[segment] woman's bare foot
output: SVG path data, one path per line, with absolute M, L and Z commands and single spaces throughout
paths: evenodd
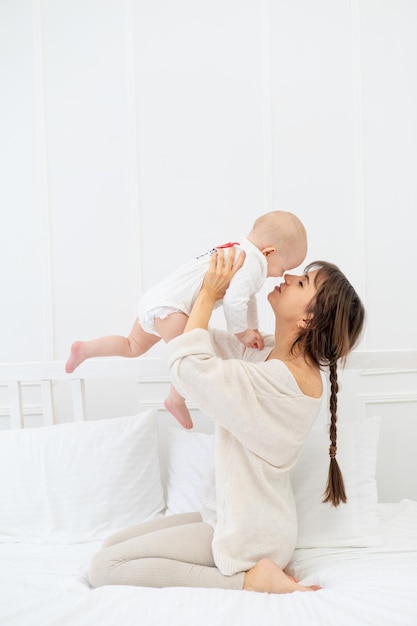
M 245 574 L 244 585 L 244 590 L 281 594 L 289 593 L 297 591 L 315 591 L 321 588 L 315 585 L 309 586 L 300 585 L 294 578 L 286 574 L 276 563 L 266 558 L 261 560 Z
M 193 424 L 191 416 L 185 403 L 183 399 L 181 399 L 181 402 L 173 401 L 170 395 L 164 402 L 165 408 L 170 412 L 185 429 L 189 430 L 193 428 Z
M 294 576 L 292 576 L 286 573 L 284 569 L 284 572 L 289 579 L 293 581 L 298 583 L 299 581 L 299 579 Z
M 65 368 L 66 373 L 72 373 L 87 357 L 84 350 L 84 342 L 80 341 L 77 341 L 72 344 L 71 349 L 70 355 L 66 363 Z

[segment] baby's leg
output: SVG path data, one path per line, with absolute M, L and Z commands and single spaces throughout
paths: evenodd
M 94 587 L 111 584 L 156 587 L 181 586 L 242 589 L 245 575 L 241 573 L 231 576 L 223 576 L 215 566 L 211 547 L 213 535 L 212 527 L 201 521 L 201 517 L 198 513 L 195 522 L 187 521 L 181 525 L 181 516 L 168 516 L 162 527 L 152 530 L 152 520 L 148 526 L 149 532 L 142 534 L 140 524 L 137 528 L 139 534 L 119 543 L 114 544 L 101 550 L 92 560 L 89 570 L 89 580 Z
M 158 332 L 164 341 L 168 342 L 175 337 L 183 333 L 185 326 L 187 322 L 188 316 L 183 313 L 170 313 L 165 319 L 155 318 L 154 323 Z M 169 394 L 164 403 L 165 408 L 173 415 L 184 428 L 189 429 L 193 429 L 193 423 L 188 409 L 185 403 L 185 399 L 181 396 L 173 386 L 171 386 Z
M 169 313 L 166 317 L 162 318 L 155 317 L 154 322 L 154 326 L 161 337 L 167 344 L 172 339 L 182 334 L 184 331 L 188 318 L 186 314 L 178 311 L 178 312 Z
M 165 408 L 170 412 L 185 429 L 189 430 L 193 428 L 193 422 L 189 411 L 186 405 L 185 400 L 178 392 L 172 384 L 167 398 L 165 399 L 164 404 Z
M 140 356 L 146 352 L 161 339 L 160 337 L 146 332 L 140 325 L 136 319 L 130 333 L 127 337 L 116 335 L 107 336 L 87 341 L 77 341 L 72 344 L 70 356 L 66 363 L 65 369 L 67 373 L 71 373 L 85 360 L 94 357 L 121 356 L 122 357 L 136 357 Z

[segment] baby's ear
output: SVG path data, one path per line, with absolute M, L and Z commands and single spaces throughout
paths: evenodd
M 262 254 L 266 257 L 272 254 L 276 251 L 276 248 L 272 247 L 267 247 L 261 250 Z

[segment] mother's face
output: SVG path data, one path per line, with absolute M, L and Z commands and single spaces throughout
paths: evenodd
M 317 269 L 306 274 L 301 275 L 285 274 L 283 283 L 275 287 L 273 291 L 267 296 L 277 319 L 298 321 L 302 322 L 306 315 L 306 312 L 311 301 L 315 296 L 317 289 L 315 281 Z

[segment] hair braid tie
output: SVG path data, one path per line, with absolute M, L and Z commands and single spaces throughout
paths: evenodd
M 334 459 L 336 456 L 337 450 L 337 446 L 335 445 L 330 445 L 329 450 L 329 455 L 331 459 Z

